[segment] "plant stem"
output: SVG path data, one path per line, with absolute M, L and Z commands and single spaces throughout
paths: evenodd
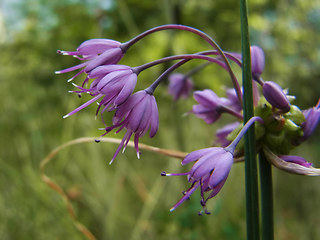
M 246 133 L 244 138 L 245 146 L 245 175 L 246 197 L 247 230 L 247 240 L 255 240 L 259 239 L 259 210 L 258 191 L 257 168 L 257 163 L 256 159 L 255 146 L 254 125 L 252 125 Z M 252 80 L 251 67 L 250 47 L 248 23 L 247 11 L 247 4 L 246 0 L 240 0 L 240 10 L 241 32 L 242 55 L 243 59 L 242 65 L 243 69 L 242 75 L 243 79 L 244 100 L 243 104 L 244 116 L 244 124 L 254 115 L 253 106 Z
M 176 29 L 190 32 L 195 34 L 199 36 L 209 43 L 219 54 L 225 64 L 231 78 L 233 84 L 238 96 L 239 100 L 242 106 L 241 90 L 239 84 L 233 71 L 232 70 L 229 62 L 222 50 L 219 46 L 210 36 L 203 32 L 197 29 L 188 26 L 175 24 L 168 24 L 166 25 L 158 26 L 148 30 L 140 34 L 134 38 L 126 42 L 121 45 L 121 48 L 124 54 L 132 45 L 133 45 L 148 35 L 159 31 L 171 29 Z
M 259 151 L 259 166 L 260 172 L 261 206 L 261 212 L 262 218 L 261 216 L 262 224 L 262 240 L 273 240 L 274 238 L 274 233 L 273 210 L 273 203 L 272 170 L 272 166 L 267 160 L 265 156 L 263 151 Z

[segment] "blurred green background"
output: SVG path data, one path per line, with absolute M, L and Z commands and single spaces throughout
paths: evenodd
M 54 71 L 69 67 L 79 63 L 75 58 L 57 55 L 55 50 L 74 50 L 83 41 L 93 38 L 109 38 L 124 42 L 141 32 L 157 25 L 172 23 L 184 24 L 203 30 L 213 37 L 224 50 L 240 52 L 240 40 L 239 2 L 232 0 L 160 0 L 156 1 L 144 0 L 0 0 L 0 65 L 1 107 L 0 124 L 1 129 L 0 182 L 0 239 L 86 239 L 75 228 L 62 198 L 40 180 L 39 163 L 52 149 L 77 137 L 90 136 L 96 137 L 103 133 L 97 129 L 103 126 L 94 116 L 96 106 L 91 106 L 71 117 L 62 120 L 62 116 L 89 99 L 86 95 L 80 99 L 75 95 L 68 94 L 68 90 L 74 90 L 73 86 L 65 81 L 73 74 L 54 75 Z M 185 177 L 160 177 L 160 171 L 177 172 L 186 171 L 177 160 L 143 151 L 141 159 L 137 160 L 133 149 L 127 149 L 125 154 L 120 154 L 112 166 L 107 165 L 118 145 L 102 143 L 88 143 L 70 147 L 58 154 L 46 168 L 46 173 L 66 191 L 71 199 L 79 220 L 99 239 L 245 239 L 245 215 L 244 174 L 243 164 L 235 164 L 221 193 L 207 204 L 212 215 L 199 217 L 196 212 L 200 209 L 198 192 L 171 214 L 169 210 L 181 196 L 181 192 L 189 187 Z M 249 0 L 251 42 L 264 48 L 266 56 L 266 68 L 263 79 L 277 81 L 281 86 L 289 88 L 289 92 L 297 97 L 295 103 L 303 109 L 315 105 L 320 94 L 320 48 L 320 2 L 300 0 Z M 296 176 L 274 169 L 275 229 L 275 239 L 320 239 L 320 178 Z M 155 94 L 160 112 L 160 130 L 153 139 L 145 137 L 140 141 L 155 146 L 188 152 L 212 145 L 215 130 L 222 124 L 207 126 L 203 121 L 192 116 L 182 117 L 183 113 L 190 110 L 195 101 L 191 99 L 173 104 L 164 84 Z M 138 43 L 125 56 L 122 63 L 134 66 L 171 54 L 188 53 L 208 49 L 207 43 L 192 34 L 175 31 L 166 31 L 150 36 Z M 194 77 L 197 89 L 210 88 L 221 94 L 224 86 L 230 86 L 228 75 L 216 66 L 210 66 Z M 298 148 L 293 154 L 300 154 L 320 168 L 319 128 L 309 141 Z M 141 73 L 137 89 L 146 88 L 167 66 L 160 66 Z M 192 67 L 192 62 L 179 70 L 185 72 Z M 111 132 L 110 136 L 121 138 L 122 134 L 114 136 Z

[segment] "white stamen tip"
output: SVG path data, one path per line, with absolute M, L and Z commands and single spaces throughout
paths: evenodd
M 74 78 L 73 77 L 69 79 L 66 81 L 69 82 L 73 81 Z
M 71 115 L 67 114 L 63 116 L 64 119 L 70 116 Z
M 126 147 L 127 146 L 123 147 L 122 153 L 124 153 L 126 149 Z
M 110 166 L 113 162 L 115 160 L 113 159 L 112 159 L 109 163 Z
M 55 74 L 61 74 L 61 71 L 55 71 Z
M 172 212 L 176 209 L 173 207 L 172 209 L 171 207 L 169 211 Z
M 79 86 L 74 83 L 72 83 L 73 86 L 77 87 Z

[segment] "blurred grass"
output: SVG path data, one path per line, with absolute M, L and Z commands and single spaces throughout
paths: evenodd
M 63 121 L 62 116 L 86 100 L 86 95 L 81 99 L 67 93 L 73 87 L 64 81 L 72 75 L 55 76 L 53 71 L 65 68 L 77 63 L 75 59 L 56 55 L 56 49 L 73 50 L 83 41 L 90 38 L 106 37 L 124 41 L 139 31 L 175 20 L 201 29 L 211 34 L 225 50 L 240 51 L 237 8 L 231 1 L 161 1 L 157 4 L 152 4 L 148 1 L 123 0 L 108 9 L 95 8 L 84 2 L 46 5 L 48 1 L 42 1 L 39 9 L 48 8 L 56 15 L 57 23 L 49 28 L 42 27 L 42 18 L 35 10 L 23 5 L 24 19 L 26 24 L 22 30 L 14 32 L 7 28 L 7 38 L 0 46 L 0 87 L 1 91 L 0 140 L 1 151 L 0 156 L 0 239 L 85 239 L 74 226 L 68 214 L 65 204 L 60 197 L 40 180 L 39 163 L 53 148 L 77 137 L 90 136 L 100 136 L 101 122 L 94 120 L 95 105 L 90 107 Z M 209 203 L 210 216 L 198 217 L 196 212 L 200 209 L 198 193 L 194 194 L 191 199 L 171 214 L 168 209 L 180 198 L 182 191 L 188 188 L 185 177 L 160 177 L 161 171 L 176 172 L 186 171 L 177 160 L 160 156 L 144 151 L 140 160 L 136 159 L 134 150 L 129 148 L 111 166 L 107 165 L 117 146 L 103 143 L 89 143 L 70 147 L 58 154 L 46 168 L 46 173 L 69 194 L 79 220 L 93 232 L 98 239 L 245 239 L 245 210 L 243 164 L 237 164 L 233 167 L 228 180 L 220 194 Z M 262 0 L 251 4 L 253 43 L 260 45 L 266 49 L 267 62 L 264 78 L 277 81 L 283 86 L 290 85 L 290 92 L 297 96 L 297 104 L 303 108 L 314 105 L 319 95 L 319 50 L 316 46 L 320 35 L 315 22 L 318 18 L 308 18 L 319 8 L 319 4 L 294 1 L 295 5 L 290 5 L 290 14 L 286 14 L 289 2 L 279 2 Z M 320 231 L 317 225 L 320 213 L 319 203 L 320 191 L 318 178 L 295 176 L 274 169 L 276 239 L 319 239 Z M 159 147 L 189 151 L 208 146 L 212 143 L 216 126 L 206 126 L 203 121 L 192 116 L 182 117 L 183 113 L 189 111 L 194 101 L 190 99 L 173 104 L 163 84 L 155 94 L 160 112 L 160 130 L 153 139 L 143 138 L 142 142 Z M 122 63 L 135 66 L 166 55 L 168 44 L 174 53 L 192 52 L 206 49 L 205 42 L 188 34 L 172 34 L 158 33 L 153 37 L 149 37 L 129 51 Z M 222 84 L 229 85 L 228 75 L 221 72 L 218 67 L 208 67 L 195 78 L 198 88 L 210 87 L 221 94 Z M 319 129 L 309 141 L 295 151 L 319 167 Z M 162 72 L 162 66 L 141 74 L 137 89 L 144 88 Z M 130 19 L 124 12 L 124 7 L 131 12 Z M 127 22 L 133 21 L 136 30 Z M 182 68 L 185 72 L 192 63 Z M 33 1 L 37 6 L 41 1 Z

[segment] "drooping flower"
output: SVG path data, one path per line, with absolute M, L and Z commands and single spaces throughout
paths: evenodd
M 235 111 L 230 108 L 229 107 L 230 102 L 227 98 L 218 97 L 212 90 L 206 89 L 202 91 L 196 91 L 194 92 L 194 96 L 195 100 L 199 103 L 198 105 L 194 105 L 192 111 L 196 116 L 204 120 L 206 123 L 211 124 L 218 120 L 221 116 L 222 113 L 227 112 L 236 116 L 237 117 L 242 118 L 242 115 L 238 112 Z
M 138 158 L 139 158 L 140 154 L 138 143 L 140 138 L 150 129 L 149 134 L 151 139 L 156 133 L 158 129 L 159 123 L 158 110 L 156 102 L 155 97 L 144 90 L 137 92 L 130 96 L 128 100 L 123 104 L 118 107 L 113 118 L 113 125 L 105 128 L 106 132 L 104 135 L 116 128 L 118 128 L 117 133 L 125 128 L 126 130 L 125 136 L 123 138 L 110 163 L 112 163 L 120 151 L 123 146 L 124 148 L 123 152 L 132 135 L 134 134 L 134 143 Z
M 190 94 L 193 87 L 193 83 L 191 79 L 185 75 L 178 73 L 173 73 L 175 74 L 171 74 L 168 79 L 169 80 L 169 84 L 168 89 L 169 93 L 173 96 L 175 102 L 176 101 L 181 97 L 183 98 L 187 98 Z
M 227 178 L 232 166 L 233 162 L 233 153 L 232 153 L 224 148 L 218 147 L 207 148 L 198 150 L 190 153 L 186 156 L 182 162 L 182 166 L 183 165 L 196 161 L 195 162 L 190 171 L 185 173 L 172 173 L 168 174 L 164 172 L 160 175 L 167 176 L 174 176 L 187 175 L 188 180 L 191 184 L 191 186 L 188 190 L 184 192 L 184 196 L 170 209 L 170 212 L 174 210 L 186 200 L 190 197 L 190 196 L 196 189 L 200 187 L 201 195 L 201 205 L 205 208 L 207 201 L 217 195 L 223 186 Z M 205 192 L 209 192 L 209 196 L 205 197 Z
M 288 99 L 282 88 L 276 83 L 271 81 L 267 81 L 263 83 L 262 90 L 264 96 L 267 101 L 274 107 L 279 109 L 283 112 L 285 113 L 289 111 L 290 111 L 290 104 Z
M 184 192 L 184 196 L 170 209 L 170 212 L 174 210 L 190 197 L 195 190 L 200 187 L 201 196 L 201 200 L 200 202 L 204 209 L 205 213 L 208 213 L 205 207 L 208 200 L 217 195 L 223 186 L 231 169 L 233 162 L 233 155 L 238 144 L 246 132 L 253 123 L 257 121 L 262 124 L 264 124 L 263 118 L 256 116 L 248 120 L 234 139 L 227 147 L 213 147 L 197 150 L 190 153 L 183 159 L 182 164 L 183 165 L 196 161 L 195 162 L 190 171 L 183 173 L 170 173 L 162 172 L 161 176 L 178 176 L 187 175 L 188 180 L 191 184 L 191 186 L 188 190 Z M 205 197 L 206 191 L 209 194 Z
M 62 70 L 56 72 L 56 74 L 60 74 L 73 71 L 75 70 L 82 69 L 68 81 L 71 81 L 82 73 L 88 73 L 94 69 L 99 66 L 112 64 L 116 64 L 120 61 L 124 54 L 121 48 L 121 43 L 117 41 L 106 39 L 92 39 L 84 42 L 78 47 L 76 51 L 64 51 L 58 50 L 58 53 L 65 55 L 71 55 L 75 57 L 84 62 L 78 65 Z
M 75 85 L 79 90 L 74 92 L 80 93 L 84 93 L 88 92 L 95 98 L 93 98 L 87 102 L 63 117 L 67 117 L 79 111 L 94 102 L 101 98 L 102 98 L 97 111 L 98 112 L 101 106 L 104 106 L 104 110 L 102 112 L 109 107 L 113 109 L 122 104 L 128 99 L 134 90 L 137 80 L 137 74 L 133 72 L 129 66 L 121 65 L 109 65 L 97 67 L 88 75 L 92 78 L 96 79 L 91 83 L 90 88 L 86 89 L 79 86 Z
M 306 121 L 302 123 L 302 127 L 304 134 L 302 138 L 299 140 L 303 141 L 307 140 L 314 131 L 316 128 L 319 122 L 320 118 L 320 99 L 319 99 L 317 104 L 315 107 L 304 110 L 302 112 L 305 117 Z

